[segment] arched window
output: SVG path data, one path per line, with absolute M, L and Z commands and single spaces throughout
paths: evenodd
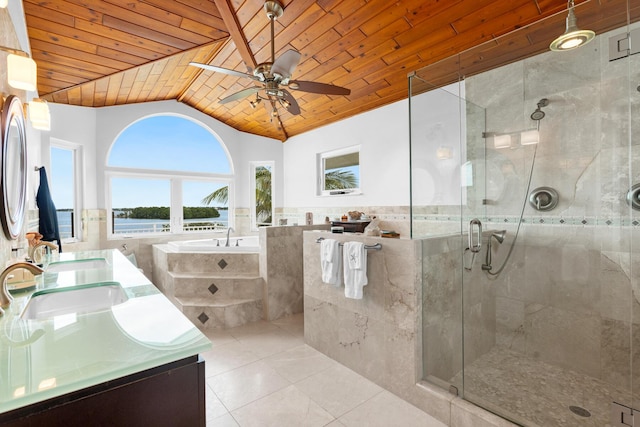
M 180 233 L 225 230 L 230 226 L 228 193 L 233 183 L 233 171 L 227 151 L 215 135 L 202 125 L 190 119 L 174 115 L 159 115 L 148 117 L 133 123 L 121 132 L 112 145 L 108 158 L 106 170 L 112 235 L 135 235 L 153 233 Z

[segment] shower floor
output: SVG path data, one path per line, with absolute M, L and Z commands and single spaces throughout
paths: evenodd
M 465 387 L 465 399 L 503 416 L 508 415 L 511 420 L 525 426 L 554 427 L 586 426 L 601 427 L 610 426 L 611 402 L 629 403 L 630 399 L 630 392 L 592 377 L 535 360 L 524 355 L 507 349 L 496 347 L 466 368 Z M 570 410 L 571 406 L 586 409 L 591 415 L 587 417 L 577 415 Z M 459 384 L 461 380 L 461 373 L 452 379 L 452 384 Z

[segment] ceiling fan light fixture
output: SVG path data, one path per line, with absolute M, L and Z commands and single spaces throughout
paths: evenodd
M 595 32 L 591 30 L 582 30 L 577 27 L 577 19 L 574 10 L 574 0 L 568 0 L 568 15 L 566 19 L 566 28 L 565 32 L 554 40 L 550 45 L 550 49 L 553 51 L 565 51 L 577 48 L 590 42 L 595 36 Z
M 289 114 L 295 116 L 301 114 L 300 107 L 295 97 L 285 88 L 323 95 L 349 95 L 351 90 L 330 84 L 312 81 L 290 80 L 302 56 L 297 50 L 289 49 L 277 58 L 275 56 L 275 20 L 281 17 L 285 11 L 281 0 L 266 0 L 264 4 L 264 9 L 270 22 L 270 46 L 271 50 L 270 60 L 256 65 L 254 70 L 247 73 L 207 64 L 190 61 L 189 65 L 198 67 L 209 71 L 218 72 L 241 78 L 248 78 L 261 84 L 241 90 L 220 100 L 220 104 L 226 104 L 256 94 L 256 100 L 249 101 L 251 108 L 256 108 L 263 99 L 265 103 L 265 108 L 269 115 L 272 123 L 277 123 L 278 130 L 283 128 L 277 108 L 279 106 L 285 108 Z
M 279 101 L 282 106 L 286 109 L 288 109 L 291 105 L 291 103 L 285 99 L 281 98 L 280 97 Z
M 257 98 L 253 101 L 250 101 L 250 104 L 253 109 L 256 109 L 261 102 L 263 100 L 258 96 L 255 97 Z

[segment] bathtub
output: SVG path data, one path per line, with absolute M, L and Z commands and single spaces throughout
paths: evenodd
M 238 237 L 230 237 L 229 247 L 225 247 L 226 237 L 207 239 L 180 241 L 169 242 L 168 246 L 176 252 L 210 252 L 233 253 L 237 252 L 244 253 L 256 253 L 260 251 L 259 240 L 259 236 L 242 236 Z

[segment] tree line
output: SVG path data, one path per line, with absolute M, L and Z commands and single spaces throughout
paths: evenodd
M 113 209 L 120 212 L 117 215 L 118 218 L 147 219 L 153 219 L 170 220 L 170 207 L 137 207 L 135 208 L 131 208 Z M 183 207 L 183 218 L 186 219 L 213 218 L 217 218 L 221 216 L 217 208 L 213 207 Z

